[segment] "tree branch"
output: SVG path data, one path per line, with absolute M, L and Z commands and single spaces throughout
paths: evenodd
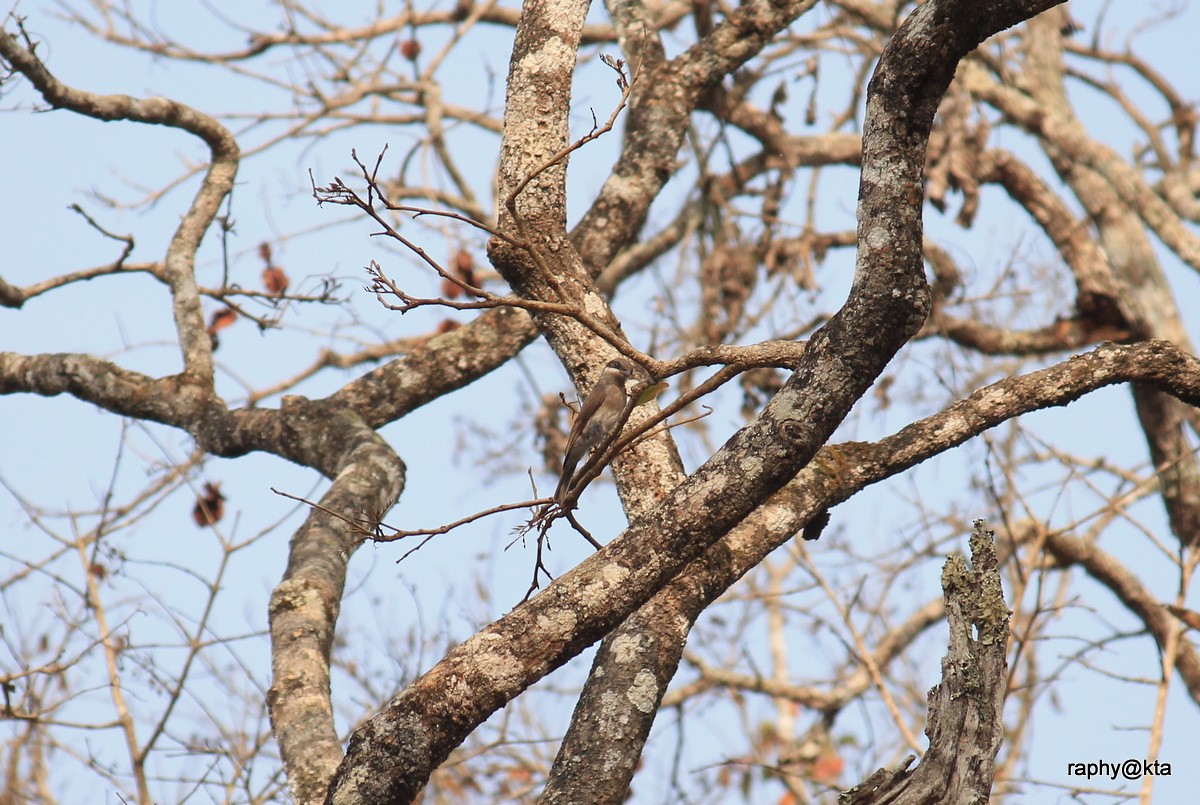
M 970 541 L 972 567 L 958 554 L 945 561 L 942 579 L 950 635 L 948 653 L 942 660 L 942 681 L 929 692 L 929 718 L 925 732 L 931 743 L 918 766 L 909 772 L 912 754 L 895 770 L 880 769 L 838 800 L 849 805 L 874 805 L 885 802 L 897 805 L 913 805 L 936 802 L 984 802 L 990 798 L 995 760 L 1004 733 L 1003 706 L 1007 690 L 1007 645 L 1010 615 L 1003 595 L 994 544 L 994 532 L 987 530 L 983 521 L 977 520 Z
M 959 60 L 985 37 L 1055 3 L 1046 1 L 1022 3 L 931 2 L 919 7 L 892 40 L 880 61 L 868 105 L 859 211 L 859 257 L 854 288 L 845 307 L 811 340 L 800 367 L 759 418 L 735 434 L 702 468 L 672 492 L 652 515 L 638 519 L 621 537 L 546 588 L 542 593 L 454 649 L 355 733 L 331 789 L 329 803 L 409 801 L 420 791 L 431 772 L 466 735 L 496 709 L 608 631 L 805 466 L 904 342 L 919 329 L 929 306 L 921 250 L 920 204 L 924 146 L 937 104 Z
M 17 18 L 17 27 L 25 43 L 6 30 L 0 30 L 0 55 L 17 71 L 24 74 L 50 105 L 103 121 L 122 120 L 168 126 L 193 134 L 205 142 L 211 154 L 211 162 L 194 199 L 171 239 L 163 262 L 164 276 L 171 289 L 175 322 L 181 347 L 185 374 L 211 388 L 213 380 L 212 351 L 194 275 L 195 257 L 201 241 L 217 214 L 220 205 L 232 189 L 240 158 L 239 148 L 232 134 L 215 119 L 179 102 L 159 97 L 137 99 L 127 95 L 100 95 L 66 86 L 54 77 L 35 53 L 35 48 Z

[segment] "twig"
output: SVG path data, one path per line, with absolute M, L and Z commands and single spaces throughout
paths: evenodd
M 593 110 L 593 127 L 588 133 L 553 156 L 532 172 L 511 191 L 505 202 L 506 208 L 517 218 L 515 206 L 516 199 L 533 180 L 575 151 L 611 131 L 617 118 L 627 105 L 636 81 L 636 76 L 632 79 L 627 78 L 624 71 L 625 61 L 601 54 L 600 60 L 618 74 L 617 84 L 622 91 L 621 98 L 603 126 L 597 126 Z

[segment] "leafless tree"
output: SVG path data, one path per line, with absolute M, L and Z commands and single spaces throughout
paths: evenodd
M 1197 115 L 1184 85 L 1103 12 L 1076 20 L 1055 0 L 644 2 L 528 2 L 389 7 L 365 22 L 318 4 L 276 3 L 270 25 L 243 9 L 209 13 L 233 47 L 210 47 L 127 4 L 63 8 L 71 29 L 113 49 L 279 100 L 271 109 L 197 108 L 171 98 L 105 93 L 59 75 L 33 20 L 9 16 L 0 39 L 5 85 L 81 118 L 168 127 L 198 138 L 207 153 L 166 183 L 98 210 L 76 206 L 81 224 L 115 245 L 115 256 L 93 265 L 36 265 L 34 281 L 0 277 L 5 319 L 32 333 L 38 306 L 64 323 L 79 317 L 70 290 L 150 279 L 169 294 L 176 368 L 140 371 L 132 353 L 0 351 L 0 388 L 8 402 L 68 395 L 125 423 L 95 506 L 33 497 L 16 474 L 38 457 L 6 455 L 0 473 L 31 538 L 4 542 L 6 801 L 71 801 L 81 778 L 141 804 L 203 794 L 227 802 L 624 802 L 647 755 L 657 751 L 655 791 L 674 801 L 770 796 L 805 803 L 845 789 L 855 802 L 998 801 L 1033 785 L 1127 797 L 1114 783 L 1029 773 L 1030 735 L 1074 672 L 1153 691 L 1153 706 L 1132 706 L 1147 762 L 1163 758 L 1170 719 L 1197 717 L 1200 660 L 1185 624 L 1199 620 L 1191 584 L 1200 546 L 1200 368 L 1185 322 L 1200 315 L 1167 279 L 1200 271 L 1200 170 L 1192 163 Z M 505 367 L 514 388 L 533 389 L 517 432 L 542 454 L 505 440 L 485 410 L 462 427 L 493 450 L 480 474 L 517 476 L 541 462 L 540 489 L 561 463 L 567 407 L 517 368 L 552 355 L 583 392 L 618 353 L 638 366 L 624 430 L 581 468 L 588 482 L 609 467 L 628 525 L 603 534 L 575 511 L 578 497 L 513 499 L 484 512 L 458 511 L 447 482 L 443 524 L 422 530 L 391 515 L 410 481 L 404 456 L 379 431 Z M 391 560 L 485 517 L 515 517 L 532 578 L 524 602 L 480 594 L 474 635 L 389 632 L 379 650 L 396 664 L 369 669 L 349 559 L 367 543 Z M 274 160 L 344 161 L 345 170 L 297 169 L 293 188 L 338 225 L 244 239 L 236 225 L 238 171 Z M 230 523 L 243 501 L 210 475 L 215 458 L 251 462 L 266 455 L 304 467 L 312 494 L 273 482 L 293 512 L 252 534 Z M 150 551 L 138 536 L 168 501 L 184 498 L 213 561 L 201 569 Z M 1100 444 L 1089 454 L 1027 415 L 1086 399 L 1105 432 L 1142 439 L 1136 460 Z M 222 338 L 251 325 L 289 333 L 307 366 L 279 378 L 222 350 Z M 953 479 L 888 503 L 904 522 L 870 520 L 860 492 L 928 462 Z M 122 209 L 175 205 L 178 221 L 161 256 L 148 257 L 112 224 Z M 305 264 L 299 245 L 332 237 L 370 258 L 365 292 Z M 270 595 L 228 588 L 231 568 L 288 541 Z M 678 771 L 683 743 L 706 723 L 729 738 L 709 768 Z M 573 567 L 556 567 L 543 549 L 577 531 L 599 549 Z M 388 131 L 388 149 L 329 152 L 346 132 Z M 1019 217 L 1030 241 L 988 245 L 981 231 Z M 582 688 L 550 674 L 599 643 Z M 1099 658 L 1133 644 L 1137 670 L 1123 677 Z M 241 629 L 226 611 L 229 598 L 268 616 Z M 666 748 L 646 748 L 657 715 L 678 731 Z M 575 707 L 564 735 L 548 727 L 545 709 Z M 1136 795 L 1151 800 L 1156 777 L 1142 775 Z M 221 372 L 237 377 L 241 393 L 222 391 Z M 971 532 L 972 567 L 956 555 Z M 943 591 L 920 590 L 939 571 Z M 186 433 L 185 452 L 163 439 Z

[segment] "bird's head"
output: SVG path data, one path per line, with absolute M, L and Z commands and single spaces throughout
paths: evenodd
M 631 362 L 624 358 L 619 357 L 607 362 L 604 372 L 609 374 L 618 375 L 623 379 L 627 379 L 633 375 L 634 368 Z

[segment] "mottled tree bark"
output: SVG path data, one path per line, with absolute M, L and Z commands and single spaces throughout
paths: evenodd
M 989 801 L 995 760 L 1004 734 L 1002 712 L 1008 684 L 1006 655 L 1009 632 L 1009 611 L 1003 595 L 993 534 L 978 520 L 970 540 L 971 566 L 960 556 L 953 556 L 945 563 L 942 580 L 949 630 L 949 651 L 942 661 L 942 681 L 929 692 L 929 718 L 925 732 L 931 744 L 918 765 L 910 771 L 911 755 L 896 770 L 881 769 L 842 796 L 839 801 L 856 805 L 914 805 L 930 803 L 983 803 Z
M 626 532 L 531 600 L 456 648 L 355 733 L 330 793 L 330 803 L 408 801 L 417 795 L 432 771 L 469 732 L 500 706 L 616 626 L 680 570 L 784 484 L 808 462 L 897 351 L 919 329 L 928 312 L 929 290 L 924 277 L 920 215 L 925 144 L 935 111 L 960 59 L 985 38 L 1055 3 L 930 3 L 920 7 L 895 36 L 871 83 L 863 142 L 863 168 L 859 199 L 859 253 L 854 286 L 847 304 L 811 339 L 798 370 L 758 418 L 735 434 L 711 459 L 668 495 L 652 517 L 637 519 Z M 520 213 L 550 226 L 556 216 L 531 203 Z M 519 36 L 513 64 L 527 57 Z

